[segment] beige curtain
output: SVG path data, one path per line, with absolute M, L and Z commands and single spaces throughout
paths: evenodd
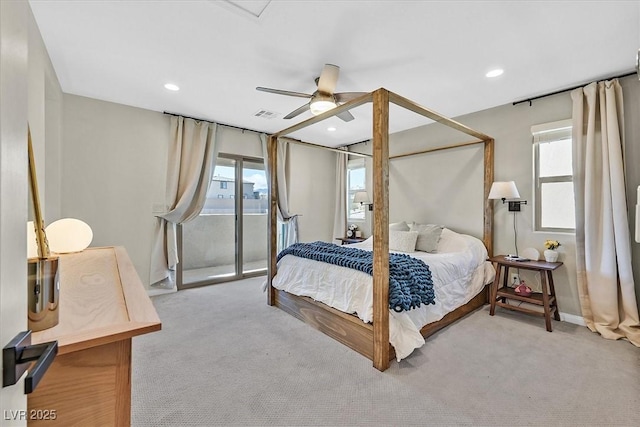
M 298 241 L 298 215 L 290 213 L 288 200 L 289 190 L 286 174 L 286 168 L 288 164 L 289 143 L 285 141 L 279 141 L 277 149 L 278 158 L 277 165 L 278 197 L 278 218 L 283 224 L 283 233 L 279 250 L 283 249 Z
M 168 286 L 165 279 L 170 278 L 179 261 L 177 248 L 176 225 L 186 222 L 198 216 L 204 206 L 207 190 L 212 177 L 215 160 L 217 156 L 216 139 L 217 124 L 171 116 L 171 129 L 172 139 L 168 154 L 168 161 L 165 202 L 169 209 L 166 213 L 157 215 L 155 234 L 155 240 L 152 252 L 150 279 L 151 284 L 163 283 L 164 287 L 174 287 L 173 281 L 169 281 Z
M 572 91 L 573 107 L 573 167 L 576 209 L 576 265 L 579 295 L 584 319 L 589 329 L 609 339 L 626 338 L 636 346 L 640 346 L 640 326 L 632 273 L 631 248 L 627 206 L 623 155 L 624 145 L 623 100 L 621 86 L 617 80 L 594 83 Z
M 294 243 L 298 242 L 298 215 L 289 213 L 288 194 L 289 194 L 286 175 L 286 171 L 288 159 L 288 152 L 289 142 L 278 139 L 277 146 L 277 161 L 278 203 L 278 210 L 277 214 L 279 225 L 282 227 L 278 237 L 278 246 L 277 250 L 280 251 Z M 265 134 L 260 134 L 263 150 L 263 154 L 265 161 L 265 168 L 268 177 L 272 171 L 268 170 L 268 160 L 267 137 Z
M 337 153 L 336 172 L 336 194 L 334 220 L 333 231 L 333 236 L 339 237 L 346 235 L 347 211 L 346 179 L 348 159 L 348 153 Z

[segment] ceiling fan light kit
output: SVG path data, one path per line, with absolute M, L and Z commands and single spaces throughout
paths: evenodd
M 334 101 L 332 96 L 323 95 L 318 93 L 311 101 L 309 105 L 310 110 L 312 114 L 317 115 L 327 111 L 336 107 L 337 105 Z

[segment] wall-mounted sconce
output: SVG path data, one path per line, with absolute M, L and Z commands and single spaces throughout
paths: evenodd
M 513 212 L 517 212 L 521 211 L 521 204 L 527 204 L 527 200 L 506 200 L 509 199 L 519 199 L 520 196 L 514 181 L 509 181 L 505 182 L 493 182 L 488 199 L 501 199 L 503 204 L 509 202 L 508 211 Z
M 354 196 L 354 203 L 359 203 L 362 205 L 368 205 L 368 209 L 369 211 L 373 211 L 373 204 L 370 200 L 368 194 L 364 191 L 359 191 L 361 192 L 356 192 Z

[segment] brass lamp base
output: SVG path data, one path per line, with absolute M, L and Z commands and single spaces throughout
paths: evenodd
M 30 258 L 28 261 L 28 328 L 32 331 L 39 331 L 53 327 L 57 325 L 59 321 L 59 288 L 58 257 L 41 258 Z

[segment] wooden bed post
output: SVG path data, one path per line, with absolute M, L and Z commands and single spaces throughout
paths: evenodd
M 389 92 L 382 88 L 373 92 L 373 237 L 373 365 L 379 371 L 385 371 L 389 366 L 389 241 L 389 207 L 388 196 L 389 174 Z
M 267 303 L 272 307 L 275 303 L 275 291 L 272 285 L 272 281 L 276 273 L 277 243 L 277 211 L 278 207 L 277 180 L 277 146 L 278 142 L 276 136 L 270 135 L 267 142 L 268 148 L 268 156 L 269 178 L 268 186 L 269 208 L 268 241 L 269 255 L 269 259 L 267 279 Z
M 494 207 L 493 200 L 489 200 L 488 198 L 491 187 L 494 180 L 494 139 L 488 139 L 484 141 L 484 222 L 483 241 L 487 250 L 489 258 L 493 256 L 493 217 Z

